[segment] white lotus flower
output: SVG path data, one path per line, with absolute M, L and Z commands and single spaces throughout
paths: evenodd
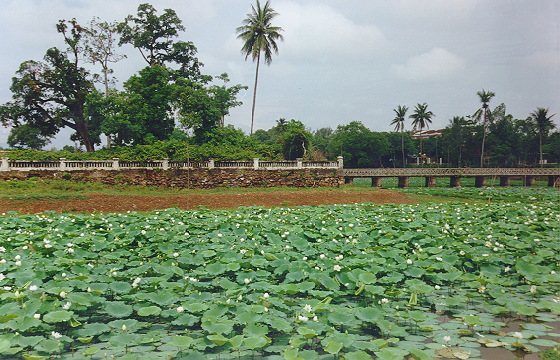
M 443 339 L 444 341 L 449 342 L 451 339 L 451 337 L 449 336 L 444 336 Z
M 303 308 L 305 311 L 310 312 L 312 311 L 312 306 L 308 304 L 306 304 Z
M 122 326 L 122 331 L 126 331 L 127 329 L 126 325 L 124 323 Z
M 333 267 L 335 271 L 340 272 L 342 268 L 341 266 L 337 264 L 338 265 L 334 265 L 334 267 Z
M 41 318 L 41 314 L 37 313 L 36 313 L 32 316 L 36 319 L 40 319 Z
M 68 310 L 71 306 L 71 302 L 66 302 L 64 306 L 63 304 L 63 309 L 66 310 Z
M 508 266 L 505 266 L 507 267 L 503 270 L 506 272 L 508 272 L 512 269 Z
M 251 279 L 247 278 L 245 278 L 244 281 L 245 284 L 249 284 L 251 281 Z
M 178 306 L 180 307 L 177 307 L 177 311 L 178 313 L 182 313 L 184 312 L 184 308 L 182 306 Z
M 385 304 L 389 302 L 390 301 L 386 298 L 382 298 L 381 301 L 381 303 Z
M 16 255 L 15 258 L 15 260 L 20 260 L 21 258 L 21 256 L 20 255 Z
M 531 285 L 530 289 L 530 293 L 535 294 L 537 292 L 537 288 L 536 285 Z
M 6 276 L 2 273 L 0 273 L 0 280 L 1 282 L 4 278 L 5 279 Z
M 303 322 L 307 322 L 309 319 L 309 318 L 305 316 L 299 315 L 298 318 L 299 321 Z
M 67 295 L 68 294 L 64 291 L 61 291 L 59 294 L 59 295 L 61 298 L 65 298 Z
M 269 294 L 268 293 L 264 293 L 263 297 L 265 298 L 263 299 L 268 299 L 269 298 Z
M 513 338 L 514 337 L 518 339 L 523 339 L 523 334 L 519 332 L 516 332 L 513 334 Z
M 408 265 L 412 265 L 412 260 L 411 259 L 407 259 L 406 262 Z
M 56 339 L 58 339 L 62 337 L 62 335 L 60 333 L 53 331 L 52 330 L 51 335 Z
M 1 246 L 0 247 L 0 252 L 5 252 L 6 251 L 5 247 Z
M 178 257 L 179 255 L 179 253 L 178 252 L 174 252 L 173 255 L 173 257 Z
M 439 290 L 442 288 L 438 285 L 436 285 L 434 286 L 435 290 Z

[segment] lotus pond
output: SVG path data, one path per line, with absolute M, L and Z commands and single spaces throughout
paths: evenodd
M 481 358 L 481 348 L 504 348 L 519 355 L 558 345 L 560 333 L 550 325 L 559 322 L 560 306 L 560 212 L 553 190 L 543 189 L 552 193 L 542 201 L 405 205 L 383 205 L 369 204 L 266 209 L 253 207 L 227 211 L 169 209 L 151 213 L 95 214 L 63 214 L 47 213 L 23 216 L 8 213 L 0 217 L 0 356 L 4 359 L 111 359 L 247 359 L 260 358 L 292 360 L 335 359 L 384 359 Z M 508 331 L 515 322 L 517 331 Z

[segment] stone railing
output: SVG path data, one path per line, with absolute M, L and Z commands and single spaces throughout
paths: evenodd
M 39 171 L 43 170 L 52 171 L 99 170 L 153 169 L 160 169 L 164 170 L 173 169 L 242 169 L 265 170 L 290 170 L 313 169 L 324 169 L 343 170 L 343 159 L 340 155 L 336 161 L 304 161 L 300 158 L 295 161 L 260 161 L 257 157 L 250 161 L 215 161 L 211 158 L 206 162 L 168 161 L 168 159 L 147 161 L 126 161 L 115 158 L 111 160 L 88 160 L 84 161 L 60 159 L 59 161 L 40 161 L 10 160 L 6 156 L 1 159 L 0 171 Z

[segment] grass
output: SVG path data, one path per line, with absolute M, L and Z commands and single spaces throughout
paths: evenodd
M 100 193 L 112 195 L 170 196 L 175 195 L 198 194 L 223 194 L 257 192 L 298 191 L 356 191 L 365 192 L 379 190 L 376 188 L 371 188 L 371 179 L 355 179 L 353 184 L 347 184 L 337 188 L 313 188 L 259 187 L 250 188 L 232 187 L 225 187 L 210 189 L 196 189 L 134 186 L 130 185 L 107 185 L 100 183 L 92 183 L 80 181 L 56 180 L 32 178 L 31 179 L 0 182 L 0 198 L 14 200 L 32 201 L 45 200 L 57 200 L 86 199 L 88 193 Z M 410 178 L 410 190 L 406 194 L 420 203 L 461 201 L 462 202 L 473 202 L 473 199 L 443 196 L 435 196 L 415 193 L 414 189 L 422 189 L 424 185 L 424 178 Z M 395 188 L 397 183 L 396 178 L 385 178 L 383 182 L 383 189 Z M 464 187 L 474 187 L 474 179 L 466 178 L 460 183 Z M 448 179 L 438 179 L 438 187 L 448 187 Z M 522 180 L 514 180 L 510 182 L 512 186 L 522 186 Z M 546 181 L 537 181 L 536 186 L 547 186 Z M 493 184 L 490 178 L 487 186 L 498 186 L 499 184 Z

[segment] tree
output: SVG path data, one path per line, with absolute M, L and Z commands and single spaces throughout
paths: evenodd
M 125 58 L 127 55 L 117 54 L 115 51 L 117 28 L 118 22 L 107 23 L 109 22 L 101 22 L 99 18 L 93 18 L 85 32 L 85 37 L 84 53 L 85 61 L 94 64 L 100 64 L 102 68 L 103 79 L 102 79 L 105 89 L 105 96 L 109 96 L 109 85 L 110 81 L 109 76 L 114 71 L 109 67 L 109 63 L 115 63 Z
M 393 110 L 397 116 L 392 120 L 391 125 L 395 125 L 395 131 L 399 131 L 401 132 L 401 136 L 402 154 L 403 168 L 406 167 L 405 157 L 404 144 L 404 123 L 406 115 L 407 110 L 408 112 L 408 107 L 399 105 L 397 108 Z
M 246 19 L 243 20 L 243 25 L 237 28 L 235 32 L 239 33 L 238 38 L 243 40 L 244 44 L 241 51 L 245 56 L 245 61 L 250 55 L 254 61 L 257 61 L 253 100 L 251 126 L 251 135 L 253 134 L 254 116 L 258 75 L 261 52 L 264 52 L 265 61 L 267 65 L 270 65 L 272 58 L 272 53 L 278 54 L 277 40 L 283 41 L 283 36 L 279 33 L 284 30 L 280 27 L 271 26 L 271 22 L 278 14 L 271 8 L 268 0 L 262 8 L 259 1 L 257 0 L 257 7 L 252 6 L 252 13 L 248 14 Z
M 548 136 L 549 131 L 555 128 L 555 126 L 551 119 L 555 114 L 548 116 L 548 109 L 538 107 L 532 114 L 531 112 L 531 117 L 538 132 L 539 136 L 539 142 L 540 164 L 541 168 L 543 164 L 543 150 L 542 152 L 543 144 L 543 137 Z
M 165 9 L 161 16 L 157 16 L 155 8 L 147 2 L 138 6 L 136 17 L 131 15 L 127 16 L 124 22 L 117 25 L 117 30 L 120 35 L 119 46 L 125 44 L 131 44 L 138 49 L 146 62 L 152 67 L 157 65 L 164 66 L 169 63 L 179 64 L 179 68 L 167 68 L 173 78 L 183 77 L 195 80 L 201 80 L 200 69 L 202 65 L 195 56 L 197 50 L 192 42 L 173 41 L 173 38 L 177 37 L 179 32 L 185 30 L 175 11 L 171 9 Z
M 483 90 L 477 93 L 483 105 L 481 109 L 477 110 L 473 116 L 478 122 L 483 116 L 483 135 L 481 151 L 480 166 L 482 169 L 483 165 L 484 153 L 484 149 L 486 137 L 487 119 L 489 111 L 489 107 L 488 104 L 492 97 L 496 96 L 494 93 L 489 91 L 487 92 Z
M 282 134 L 280 140 L 282 144 L 282 150 L 285 160 L 294 160 L 298 158 L 304 158 L 307 154 L 311 141 L 312 136 L 310 132 L 306 130 L 304 125 L 300 120 L 299 122 L 293 119 L 285 123 L 285 130 Z
M 8 145 L 13 148 L 26 148 L 38 150 L 42 149 L 46 145 L 50 143 L 51 136 L 45 135 L 40 127 L 27 124 L 23 124 L 17 127 L 13 127 L 7 140 Z
M 422 137 L 423 137 L 421 133 L 424 128 L 429 128 L 429 124 L 432 122 L 431 119 L 434 115 L 433 112 L 427 110 L 427 103 L 420 104 L 418 103 L 415 107 L 415 112 L 408 117 L 413 118 L 412 124 L 415 130 L 419 128 L 420 134 L 420 154 L 423 155 L 422 142 Z

